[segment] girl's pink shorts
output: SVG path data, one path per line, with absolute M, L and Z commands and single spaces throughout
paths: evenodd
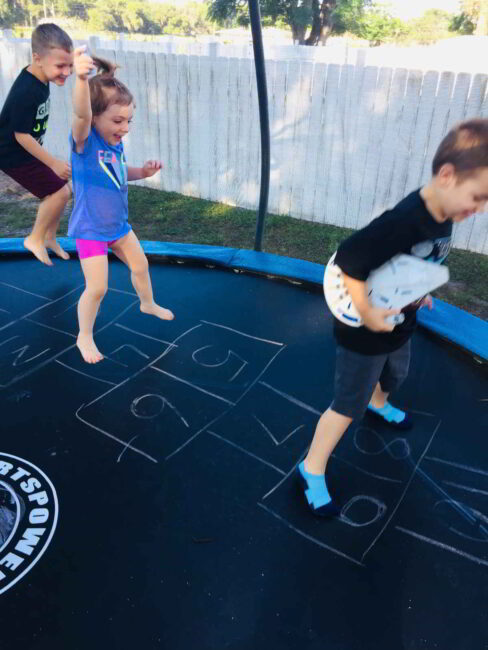
M 91 257 L 103 255 L 107 255 L 108 249 L 118 240 L 108 241 L 110 242 L 104 241 L 90 240 L 80 239 L 76 239 L 76 246 L 78 253 L 80 259 L 85 259 Z

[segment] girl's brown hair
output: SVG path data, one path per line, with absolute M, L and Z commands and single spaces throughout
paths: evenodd
M 97 69 L 97 74 L 89 79 L 89 83 L 92 112 L 92 116 L 95 117 L 106 111 L 111 105 L 116 104 L 127 106 L 134 103 L 133 95 L 125 85 L 125 84 L 115 78 L 115 71 L 120 66 L 101 58 L 92 55 L 93 61 Z
M 436 175 L 444 164 L 452 164 L 457 175 L 462 179 L 472 176 L 482 168 L 488 168 L 488 120 L 479 118 L 469 120 L 459 124 L 450 131 L 441 142 L 434 157 L 432 167 L 433 174 Z

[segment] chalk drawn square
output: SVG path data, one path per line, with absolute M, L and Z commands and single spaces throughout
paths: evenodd
M 157 369 L 150 367 L 118 386 L 109 390 L 89 404 L 80 408 L 77 412 L 77 417 L 87 425 L 118 442 L 123 446 L 129 443 L 145 456 L 156 462 L 162 461 L 175 454 L 232 405 L 224 399 L 202 391 L 186 382 L 169 377 Z
M 234 408 L 211 427 L 211 431 L 249 453 L 287 473 L 300 455 L 311 442 L 320 413 L 317 409 L 299 401 L 292 396 L 281 391 L 263 381 L 258 381 Z
M 134 329 L 115 323 L 95 334 L 95 341 L 99 349 L 104 356 L 103 361 L 96 364 L 89 364 L 85 363 L 78 349 L 74 347 L 57 359 L 58 363 L 70 369 L 75 373 L 90 377 L 102 383 L 116 385 L 129 378 L 135 373 L 148 366 L 160 357 L 172 346 L 171 342 L 141 334 Z M 106 388 L 99 392 L 107 392 Z
M 337 503 L 343 509 L 340 517 L 318 526 L 314 517 L 310 515 L 302 493 L 298 488 L 294 471 L 262 498 L 262 505 L 285 523 L 321 546 L 356 563 L 363 563 L 367 555 L 390 525 L 409 488 L 417 467 L 432 442 L 440 423 L 432 416 L 416 415 L 415 434 L 407 438 L 393 433 L 387 438 L 384 431 L 365 427 L 362 422 L 349 430 L 328 465 L 329 487 Z
M 118 326 L 127 328 L 129 331 L 134 330 L 141 336 L 145 336 L 159 340 L 173 341 L 200 321 L 193 315 L 188 319 L 181 315 L 177 306 L 175 309 L 176 313 L 174 319 L 170 321 L 162 320 L 151 315 L 142 313 L 137 305 L 132 309 L 122 314 L 116 321 Z M 163 301 L 164 297 L 162 297 L 162 304 L 167 304 Z
M 84 287 L 78 287 L 77 289 L 57 300 L 51 302 L 30 316 L 30 320 L 57 330 L 77 335 L 79 330 L 77 314 L 77 305 Z M 95 333 L 118 319 L 133 306 L 139 303 L 137 296 L 123 292 L 109 289 L 102 302 L 95 324 Z
M 50 299 L 21 289 L 6 283 L 0 281 L 0 328 L 6 325 L 12 321 L 20 318 L 49 303 Z
M 67 334 L 52 331 L 38 325 L 21 320 L 0 331 L 0 386 L 5 388 L 26 376 L 31 374 L 62 354 L 66 350 L 75 344 L 75 338 Z
M 175 340 L 178 345 L 154 365 L 171 376 L 185 379 L 205 390 L 234 402 L 255 382 L 276 356 L 283 348 L 281 343 L 260 339 L 221 325 L 203 321 Z
M 396 529 L 405 534 L 418 540 L 420 545 L 429 544 L 441 549 L 440 553 L 450 553 L 488 567 L 488 471 L 478 463 L 468 465 L 429 454 L 423 461 L 416 474 L 396 522 Z

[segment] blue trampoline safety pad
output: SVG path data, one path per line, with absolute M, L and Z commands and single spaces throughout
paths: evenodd
M 213 246 L 167 242 L 141 241 L 146 254 L 211 264 L 284 278 L 300 282 L 322 284 L 325 266 L 303 260 L 255 251 Z M 423 309 L 418 312 L 418 321 L 421 326 L 462 347 L 483 359 L 488 360 L 488 323 L 466 312 L 439 299 L 435 299 L 433 310 Z M 0 239 L 0 254 L 26 253 L 20 238 Z M 60 243 L 67 252 L 76 252 L 74 240 L 67 238 L 59 238 Z

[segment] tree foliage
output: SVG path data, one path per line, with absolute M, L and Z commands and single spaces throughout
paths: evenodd
M 18 0 L 0 0 L 0 28 L 8 28 L 15 24 L 23 21 L 24 13 L 22 3 Z
M 450 36 L 450 28 L 452 24 L 452 16 L 447 12 L 437 9 L 430 9 L 424 13 L 421 17 L 409 21 L 410 35 L 416 42 L 424 45 L 428 45 Z
M 475 33 L 478 35 L 488 35 L 488 0 L 461 0 L 460 5 L 460 13 L 453 22 L 454 25 L 458 24 L 460 28 L 465 30 L 465 33 Z
M 426 11 L 422 17 L 406 22 L 392 16 L 386 5 L 377 4 L 372 0 L 260 0 L 263 26 L 290 27 L 295 43 L 310 45 L 324 43 L 330 35 L 349 33 L 367 40 L 374 46 L 387 42 L 416 42 L 426 44 L 457 34 L 487 33 L 488 28 L 488 0 L 460 0 L 460 14 L 453 16 L 437 9 Z M 34 26 L 43 19 L 56 20 L 62 24 L 64 18 L 67 29 L 82 22 L 93 32 L 118 32 L 148 34 L 178 34 L 191 36 L 211 32 L 215 23 L 229 27 L 237 25 L 249 26 L 248 0 L 208 0 L 209 4 L 194 2 L 182 5 L 146 0 L 0 0 L 0 29 L 19 25 Z
M 212 31 L 212 23 L 208 20 L 206 5 L 194 1 L 180 7 L 169 3 L 150 2 L 146 0 L 0 0 L 0 28 L 6 28 L 22 24 L 34 27 L 41 19 L 68 19 L 75 23 L 79 21 L 85 23 L 90 30 L 98 32 L 112 31 L 116 32 L 154 34 L 170 33 L 175 34 L 193 35 Z
M 449 31 L 457 33 L 463 35 L 472 35 L 476 29 L 476 25 L 468 15 L 464 13 L 462 13 L 452 17 L 450 21 Z
M 386 7 L 380 5 L 376 5 L 369 8 L 364 12 L 360 19 L 351 31 L 360 37 L 369 41 L 372 46 L 378 46 L 386 42 L 398 39 L 400 35 L 405 33 L 407 29 L 406 24 L 399 19 L 392 16 Z
M 260 7 L 263 20 L 270 20 L 273 25 L 280 20 L 290 27 L 295 42 L 308 45 L 315 45 L 326 40 L 329 35 L 344 33 L 356 25 L 362 14 L 365 6 L 369 5 L 372 0 L 260 0 Z M 209 8 L 209 16 L 220 24 L 227 24 L 229 20 L 242 24 L 248 24 L 247 0 L 211 0 Z

